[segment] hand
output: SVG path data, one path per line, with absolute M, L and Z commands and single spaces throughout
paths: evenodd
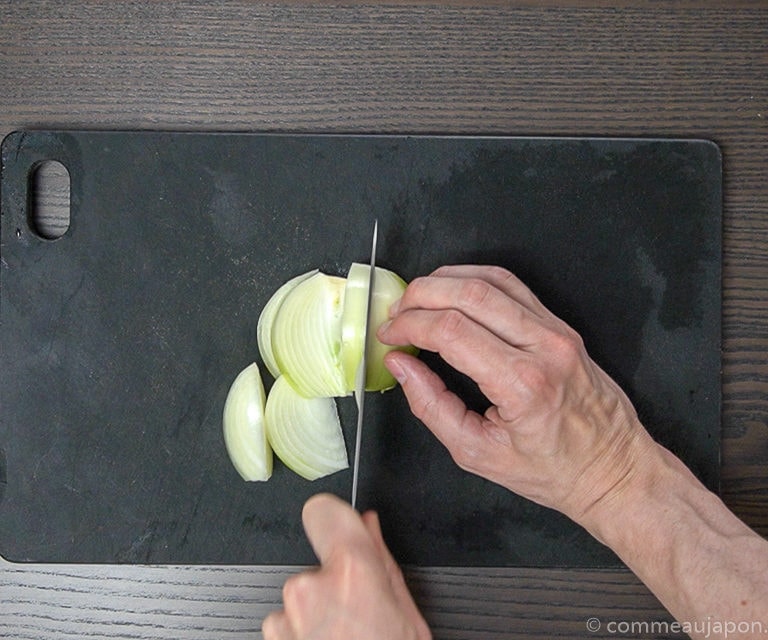
M 442 441 L 460 467 L 496 482 L 536 502 L 559 510 L 587 527 L 591 506 L 618 496 L 644 458 L 651 455 L 657 447 L 638 420 L 633 406 L 617 384 L 588 357 L 579 334 L 547 310 L 521 281 L 502 268 L 479 266 L 443 267 L 427 277 L 415 279 L 390 312 L 391 320 L 380 327 L 378 337 L 383 342 L 396 345 L 410 344 L 440 354 L 445 361 L 474 380 L 493 406 L 483 416 L 469 410 L 420 359 L 398 351 L 389 353 L 384 362 L 401 385 L 413 412 Z
M 348 504 L 330 494 L 320 494 L 307 501 L 302 514 L 305 531 L 321 564 L 320 569 L 305 572 L 287 579 L 283 591 L 284 610 L 270 614 L 263 622 L 262 630 L 265 640 L 300 640 L 310 638 L 316 640 L 346 638 L 429 640 L 431 635 L 408 590 L 400 570 L 385 545 L 377 516 L 373 511 L 361 516 Z

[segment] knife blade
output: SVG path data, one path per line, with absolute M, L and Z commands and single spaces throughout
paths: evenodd
M 351 501 L 352 508 L 356 508 L 362 436 L 364 417 L 366 372 L 368 345 L 368 337 L 371 324 L 371 312 L 374 284 L 378 229 L 378 220 L 375 220 L 373 232 L 370 262 L 370 270 L 368 282 L 368 291 L 365 314 L 366 320 L 363 342 L 363 350 L 360 362 L 357 369 L 355 383 L 355 397 L 358 409 L 352 480 Z

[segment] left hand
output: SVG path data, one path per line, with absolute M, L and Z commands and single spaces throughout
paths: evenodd
M 307 536 L 322 565 L 317 569 L 307 571 L 287 579 L 283 589 L 284 610 L 271 613 L 263 622 L 262 629 L 265 640 L 301 640 L 311 638 L 315 640 L 346 638 L 366 638 L 370 640 L 430 640 L 431 635 L 406 586 L 402 573 L 385 545 L 376 512 L 367 512 L 361 516 L 347 503 L 330 494 L 319 494 L 308 500 L 303 509 L 302 518 Z
M 599 537 L 601 505 L 620 501 L 627 486 L 646 476 L 642 472 L 657 460 L 662 452 L 640 422 L 634 407 L 619 386 L 590 358 L 578 333 L 545 307 L 517 277 L 502 268 L 479 265 L 444 266 L 426 277 L 415 278 L 390 311 L 391 321 L 380 326 L 377 335 L 384 344 L 413 346 L 439 354 L 446 363 L 473 379 L 492 405 L 483 415 L 470 410 L 421 359 L 397 350 L 388 353 L 384 362 L 401 385 L 413 413 L 435 434 L 462 468 L 497 483 L 540 504 L 559 510 Z

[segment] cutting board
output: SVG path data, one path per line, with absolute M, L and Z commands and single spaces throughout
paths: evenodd
M 311 483 L 277 463 L 270 482 L 244 483 L 229 463 L 222 439 L 221 418 L 226 392 L 237 373 L 258 357 L 255 328 L 261 308 L 281 282 L 312 268 L 344 276 L 351 262 L 368 260 L 372 220 L 380 220 L 379 264 L 410 279 L 448 263 L 490 263 L 506 266 L 524 279 L 547 305 L 581 333 L 593 358 L 626 389 L 652 435 L 680 456 L 709 488 L 717 489 L 719 479 L 721 276 L 721 158 L 717 146 L 704 140 L 675 140 L 29 131 L 9 135 L 2 145 L 2 218 L 0 420 L 0 554 L 13 561 L 160 563 L 303 564 L 315 561 L 299 522 L 305 499 L 323 490 L 350 497 L 350 470 Z M 369 396 L 358 506 L 379 510 L 386 538 L 400 562 L 419 565 L 614 567 L 619 559 L 566 518 L 457 468 L 435 437 L 411 415 L 400 389 Z M 46 241 L 30 223 L 29 175 L 42 160 L 59 160 L 70 173 L 70 226 L 61 238 Z M 422 356 L 478 411 L 488 405 L 474 385 L 429 353 Z M 354 445 L 355 402 L 349 397 L 338 402 L 348 450 Z

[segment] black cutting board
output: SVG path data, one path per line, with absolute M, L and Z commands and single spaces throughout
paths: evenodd
M 504 265 L 522 276 L 549 307 L 582 333 L 591 354 L 628 392 L 652 435 L 682 457 L 710 488 L 717 490 L 719 474 L 721 280 L 721 156 L 714 143 L 692 140 L 218 134 L 30 131 L 11 134 L 2 146 L 1 365 L 0 481 L 5 484 L 0 507 L 0 555 L 15 561 L 304 564 L 314 560 L 299 523 L 301 506 L 310 495 L 325 490 L 349 497 L 352 474 L 347 470 L 310 484 L 277 463 L 268 483 L 243 483 L 228 461 L 221 435 L 221 411 L 230 382 L 249 362 L 259 359 L 254 331 L 260 310 L 277 286 L 292 276 L 316 267 L 343 276 L 352 261 L 368 260 L 372 219 L 380 220 L 379 263 L 409 279 L 447 263 L 478 262 Z M 401 562 L 428 565 L 531 566 L 612 566 L 618 558 L 567 519 L 458 469 L 430 433 L 411 416 L 400 390 L 369 396 L 358 506 L 380 510 L 387 539 Z M 40 161 L 59 160 L 69 171 L 71 186 L 70 226 L 55 242 L 38 237 L 29 223 L 29 175 Z M 482 410 L 485 401 L 467 380 L 423 354 L 474 407 Z M 339 403 L 349 450 L 353 445 L 355 404 L 349 397 Z

